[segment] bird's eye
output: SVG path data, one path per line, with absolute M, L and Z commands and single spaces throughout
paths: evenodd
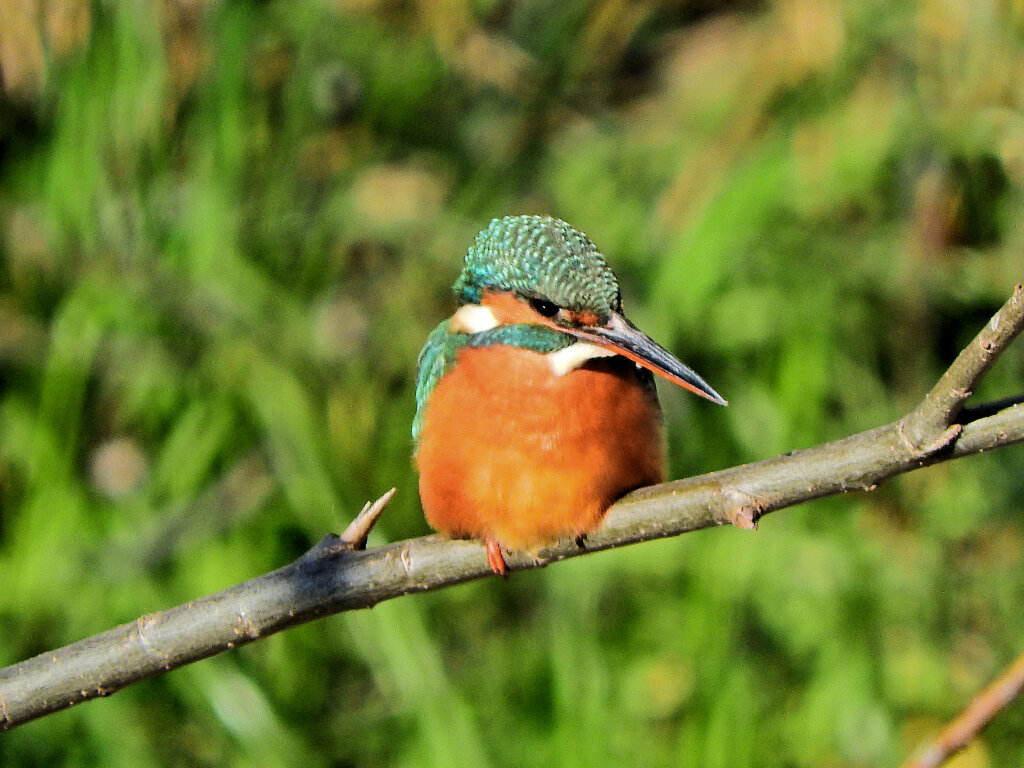
M 542 299 L 531 299 L 529 303 L 533 310 L 543 316 L 549 318 L 553 317 L 559 312 L 560 308 L 554 303 L 550 301 Z

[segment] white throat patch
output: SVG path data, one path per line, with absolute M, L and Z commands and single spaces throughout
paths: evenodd
M 555 375 L 562 376 L 578 368 L 589 360 L 596 358 L 616 356 L 615 352 L 603 348 L 586 342 L 577 342 L 565 348 L 547 354 L 546 359 Z

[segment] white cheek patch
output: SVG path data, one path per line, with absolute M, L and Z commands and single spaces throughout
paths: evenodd
M 562 376 L 578 368 L 589 360 L 596 358 L 615 356 L 617 353 L 586 342 L 577 342 L 557 352 L 548 353 L 545 357 L 555 376 Z
M 451 318 L 449 328 L 450 332 L 473 334 L 499 327 L 500 324 L 491 309 L 485 306 L 477 305 L 465 305 L 458 309 Z

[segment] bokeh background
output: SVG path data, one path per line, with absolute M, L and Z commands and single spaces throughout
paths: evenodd
M 780 0 L 748 3 L 707 0 L 288 0 L 3 0 L 0 14 L 0 664 L 8 664 L 284 565 L 394 484 L 400 492 L 375 532 L 377 543 L 425 534 L 410 461 L 415 358 L 428 332 L 453 309 L 449 291 L 471 238 L 492 216 L 528 212 L 556 214 L 589 233 L 620 275 L 632 319 L 698 370 L 733 403 L 723 410 L 663 387 L 676 478 L 830 440 L 895 419 L 912 406 L 1024 275 L 1024 4 L 1018 0 Z M 1024 647 L 1024 556 L 1021 448 L 916 472 L 872 492 L 813 503 L 765 518 L 757 534 L 724 528 L 579 559 L 538 572 L 475 583 L 316 622 L 27 725 L 0 738 L 3 766 L 694 766 L 890 766 L 954 713 Z M 1024 763 L 1024 707 L 1003 714 L 956 766 L 1017 766 Z M 979 399 L 1020 392 L 1024 354 L 1012 349 L 985 381 Z

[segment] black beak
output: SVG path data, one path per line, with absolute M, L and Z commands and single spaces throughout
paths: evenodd
M 711 401 L 724 406 L 729 404 L 694 371 L 633 325 L 627 318 L 614 312 L 611 318 L 604 326 L 559 327 L 560 330 L 574 337 L 622 355 L 667 380 Z

